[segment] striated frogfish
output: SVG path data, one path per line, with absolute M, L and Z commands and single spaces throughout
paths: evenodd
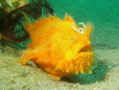
M 21 57 L 20 62 L 22 65 L 26 65 L 30 60 L 32 61 L 39 67 L 46 72 L 55 79 L 59 80 L 63 77 L 68 77 L 72 75 L 86 73 L 90 72 L 90 68 L 93 63 L 93 51 L 91 46 L 91 42 L 90 38 L 92 30 L 92 25 L 88 23 L 88 24 L 81 23 L 77 24 L 71 16 L 67 15 L 63 19 L 56 16 L 49 15 L 49 16 L 42 18 L 39 19 L 34 22 L 28 23 L 24 25 L 25 29 L 28 33 L 31 39 L 31 43 L 29 44 L 27 48 L 23 53 Z

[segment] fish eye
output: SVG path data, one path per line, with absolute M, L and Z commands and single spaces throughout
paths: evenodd
M 84 28 L 80 27 L 76 30 L 80 33 L 83 34 L 84 34 Z
M 79 33 L 84 34 L 86 25 L 83 23 L 79 23 L 78 25 L 79 27 L 78 32 L 81 32 Z
M 80 23 L 79 22 L 78 27 L 79 25 L 78 30 L 73 23 L 72 27 L 76 32 L 77 32 L 81 34 L 84 34 L 86 25 L 83 23 Z

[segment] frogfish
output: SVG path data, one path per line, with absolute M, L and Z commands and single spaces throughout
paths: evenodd
M 46 72 L 55 79 L 58 80 L 62 79 L 64 77 L 68 77 L 72 75 L 77 74 L 88 73 L 90 70 L 90 68 L 93 63 L 93 51 L 91 46 L 91 42 L 90 38 L 92 30 L 92 25 L 88 23 L 86 24 L 82 23 L 76 24 L 76 23 L 73 18 L 69 15 L 66 15 L 63 19 L 56 16 L 51 15 L 43 18 L 41 18 L 39 19 L 34 22 L 28 23 L 25 25 L 25 29 L 28 33 L 31 39 L 31 42 L 21 56 L 20 63 L 23 65 L 25 65 L 30 61 L 34 62 L 36 65 Z

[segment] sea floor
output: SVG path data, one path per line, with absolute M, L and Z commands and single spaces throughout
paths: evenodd
M 113 68 L 109 70 L 105 78 L 105 80 L 98 82 L 96 82 L 92 84 L 87 84 L 83 85 L 79 83 L 74 83 L 63 81 L 56 81 L 52 79 L 49 75 L 40 69 L 34 66 L 23 66 L 18 63 L 19 58 L 20 60 L 21 51 L 15 50 L 9 47 L 5 47 L 4 52 L 0 51 L 0 90 L 119 90 L 119 68 L 118 66 Z M 108 63 L 117 64 L 119 59 L 119 49 L 110 49 L 100 50 L 98 49 L 94 51 L 96 55 L 95 55 L 100 61 L 104 61 Z

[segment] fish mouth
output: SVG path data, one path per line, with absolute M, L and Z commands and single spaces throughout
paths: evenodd
M 89 45 L 85 45 L 85 46 L 81 48 L 78 52 L 79 53 L 81 53 L 84 52 L 82 53 L 86 52 L 90 52 L 91 50 L 91 46 Z

